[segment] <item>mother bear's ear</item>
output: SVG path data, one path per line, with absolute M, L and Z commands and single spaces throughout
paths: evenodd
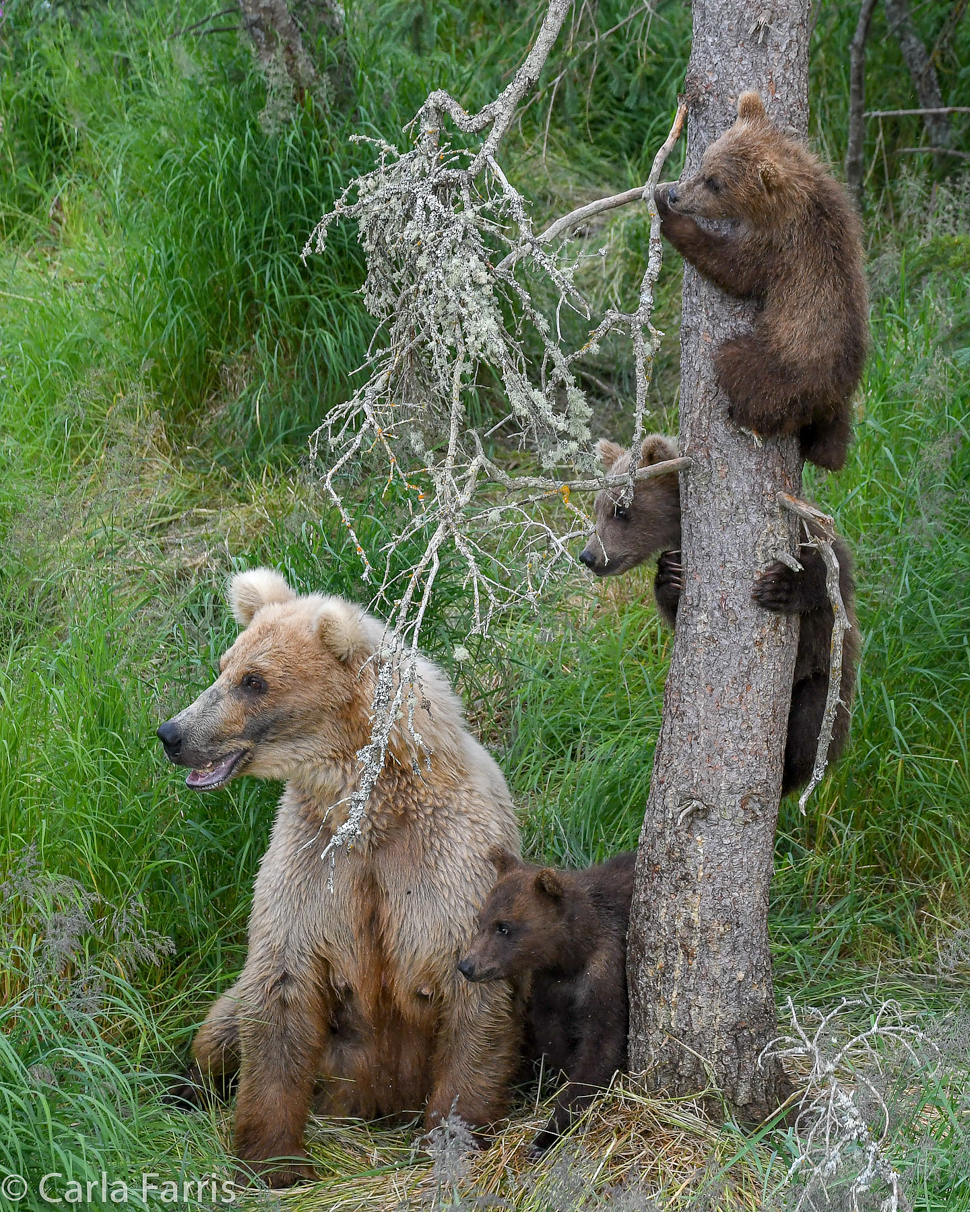
M 317 630 L 323 644 L 343 663 L 362 661 L 374 653 L 375 646 L 368 636 L 361 608 L 337 596 L 319 597 L 313 594 L 310 600 L 318 605 L 316 620 Z
M 281 575 L 273 570 L 261 567 L 237 574 L 230 580 L 229 599 L 234 618 L 241 627 L 248 627 L 255 614 L 267 604 L 291 602 L 297 596 Z

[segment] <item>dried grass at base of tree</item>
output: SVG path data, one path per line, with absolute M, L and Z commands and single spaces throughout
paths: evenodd
M 626 1077 L 597 1101 L 590 1112 L 560 1145 L 537 1162 L 527 1156 L 528 1145 L 549 1116 L 551 1100 L 517 1107 L 487 1149 L 467 1154 L 456 1136 L 429 1141 L 410 1132 L 354 1122 L 314 1121 L 308 1134 L 309 1148 L 325 1178 L 319 1184 L 292 1192 L 285 1202 L 296 1212 L 315 1210 L 416 1212 L 420 1209 L 517 1209 L 523 1212 L 589 1212 L 605 1208 L 640 1212 L 711 1209 L 726 1212 L 760 1209 L 769 1152 L 712 1122 L 696 1102 L 663 1100 L 647 1095 L 633 1078 Z M 785 1167 L 776 1165 L 779 1182 Z

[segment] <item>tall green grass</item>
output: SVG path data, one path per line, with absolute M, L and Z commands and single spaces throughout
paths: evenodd
M 243 961 L 249 894 L 279 788 L 244 780 L 206 798 L 190 794 L 161 759 L 153 729 L 206 685 L 234 630 L 223 597 L 232 568 L 270 562 L 299 587 L 369 597 L 339 522 L 300 462 L 308 431 L 351 386 L 373 330 L 357 293 L 363 267 L 353 233 L 337 233 L 327 256 L 302 265 L 297 254 L 317 218 L 370 152 L 347 141 L 356 130 L 395 139 L 431 87 L 448 87 L 471 108 L 495 95 L 527 46 L 539 8 L 486 0 L 464 8 L 397 2 L 350 7 L 348 42 L 315 49 L 342 73 L 331 113 L 295 109 L 274 124 L 261 121 L 267 94 L 247 46 L 233 35 L 172 39 L 174 12 L 149 5 L 46 9 L 13 2 L 0 47 L 0 469 L 0 882 L 33 846 L 43 871 L 78 881 L 95 919 L 135 905 L 145 926 L 175 944 L 152 965 L 86 935 L 78 959 L 42 994 L 30 974 L 59 918 L 41 896 L 37 912 L 12 893 L 3 902 L 4 1005 L 0 1013 L 0 1166 L 94 1177 L 101 1170 L 224 1165 L 225 1111 L 182 1118 L 161 1103 L 157 1075 L 178 1067 L 195 1024 Z M 970 288 L 967 191 L 936 189 L 915 174 L 870 194 L 874 276 L 873 349 L 856 443 L 845 473 L 807 483 L 856 550 L 865 650 L 850 750 L 801 818 L 792 800 L 783 805 L 771 918 L 780 985 L 805 1000 L 891 984 L 915 1011 L 937 1011 L 964 989 L 960 974 L 938 979 L 937 941 L 965 921 L 970 811 L 970 594 Z M 655 618 L 647 572 L 595 587 L 578 573 L 552 592 L 540 618 L 514 617 L 462 665 L 452 659 L 468 615 L 459 567 L 445 566 L 424 641 L 458 681 L 476 726 L 499 757 L 519 805 L 528 852 L 555 861 L 584 864 L 635 844 L 646 798 L 671 640 Z M 593 192 L 639 181 L 671 111 L 690 49 L 686 6 L 658 3 L 645 56 L 616 38 L 577 58 L 552 98 L 553 67 L 509 150 L 510 162 L 550 214 Z M 855 13 L 838 4 L 821 8 L 813 55 L 817 139 L 840 157 L 844 51 Z M 599 300 L 628 301 L 642 266 L 643 220 L 631 215 L 610 229 L 608 260 L 591 282 Z M 657 425 L 675 424 L 677 284 L 671 263 L 662 294 L 668 349 L 656 396 Z M 872 47 L 870 104 L 907 104 L 892 45 Z M 362 482 L 358 508 L 374 538 L 395 529 L 396 502 Z M 953 1142 L 926 1161 L 923 1207 L 943 1207 Z M 628 352 L 618 348 L 594 372 L 623 391 L 629 380 Z M 97 970 L 105 990 L 101 1003 L 78 1010 L 73 985 Z M 617 0 L 602 0 L 596 22 L 605 31 L 631 11 Z M 600 424 L 624 437 L 629 417 L 602 406 Z M 955 104 L 964 78 L 947 62 L 945 78 Z M 572 31 L 577 48 L 590 35 L 586 8 Z M 186 25 L 210 11 L 193 3 L 177 10 Z

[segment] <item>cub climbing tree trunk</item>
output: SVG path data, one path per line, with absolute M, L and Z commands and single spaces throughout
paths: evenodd
M 729 421 L 711 361 L 715 348 L 750 322 L 750 308 L 726 297 L 687 266 L 684 274 L 682 335 L 681 452 L 694 460 L 682 477 L 684 583 L 648 806 L 640 840 L 629 944 L 631 1007 L 630 1054 L 632 1071 L 647 1071 L 652 1088 L 682 1095 L 715 1086 L 743 1120 L 759 1120 L 776 1108 L 787 1084 L 779 1065 L 758 1066 L 759 1053 L 775 1032 L 775 1006 L 767 928 L 767 907 L 797 635 L 797 621 L 757 608 L 750 599 L 754 575 L 781 552 L 794 552 L 795 526 L 776 507 L 778 491 L 800 494 L 801 467 L 796 439 L 770 439 L 762 448 Z M 760 92 L 773 122 L 802 136 L 808 128 L 807 82 L 810 0 L 772 0 L 755 7 L 744 0 L 693 0 L 693 46 L 686 84 L 690 103 L 686 177 L 696 172 L 703 150 L 734 122 L 738 93 L 753 87 Z

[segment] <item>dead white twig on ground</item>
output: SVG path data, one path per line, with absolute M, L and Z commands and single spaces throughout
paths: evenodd
M 922 1031 L 905 1023 L 899 1004 L 890 1000 L 876 1007 L 866 1028 L 856 1029 L 851 1023 L 851 1014 L 871 1007 L 867 1001 L 844 999 L 829 1012 L 810 1006 L 798 1009 L 787 999 L 792 1033 L 775 1038 L 762 1052 L 759 1064 L 771 1059 L 808 1061 L 810 1065 L 794 1128 L 798 1153 L 788 1172 L 788 1182 L 800 1176 L 806 1187 L 792 1212 L 797 1212 L 815 1195 L 824 1194 L 830 1184 L 846 1183 L 852 1212 L 859 1212 L 859 1198 L 881 1180 L 890 1190 L 881 1207 L 884 1212 L 911 1212 L 899 1175 L 885 1153 L 891 1122 L 890 1109 L 872 1074 L 880 1075 L 885 1067 L 887 1046 L 898 1057 L 901 1052 L 917 1069 L 926 1067 L 916 1047 L 936 1048 Z M 877 1129 L 867 1121 L 858 1104 L 860 1092 L 874 1107 L 881 1124 Z
M 777 499 L 780 505 L 806 522 L 812 522 L 821 534 L 814 533 L 806 526 L 806 542 L 819 550 L 826 567 L 826 589 L 833 612 L 833 624 L 830 643 L 830 667 L 826 700 L 811 779 L 799 799 L 799 809 L 804 815 L 808 799 L 825 774 L 835 721 L 840 700 L 843 669 L 844 637 L 851 626 L 841 593 L 839 581 L 839 564 L 834 549 L 834 520 L 826 514 L 789 494 L 779 492 Z

